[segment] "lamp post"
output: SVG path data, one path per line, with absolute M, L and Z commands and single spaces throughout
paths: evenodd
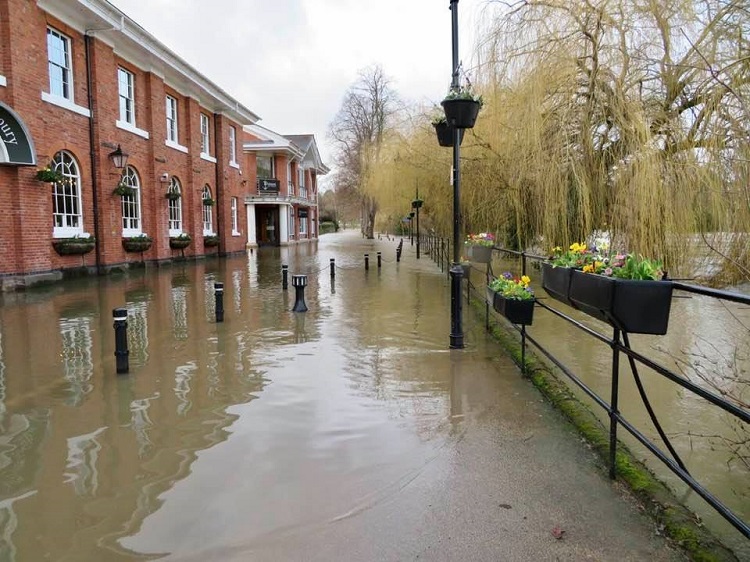
M 410 245 L 412 246 L 414 245 L 413 226 L 413 221 L 415 214 L 414 210 L 413 212 L 412 210 L 409 214 L 410 235 Z
M 416 192 L 416 197 L 412 202 L 412 206 L 416 212 L 416 259 L 420 259 L 420 241 L 419 218 L 419 210 L 422 205 L 423 201 L 419 198 L 418 189 L 417 185 Z
M 464 349 L 464 339 L 462 325 L 462 311 L 461 284 L 463 272 L 459 262 L 460 258 L 460 142 L 461 129 L 453 126 L 453 171 L 452 181 L 453 187 L 453 261 L 450 268 L 451 282 L 451 330 L 449 348 L 454 349 Z M 452 74 L 451 89 L 456 91 L 459 87 L 458 27 L 458 0 L 450 0 L 450 8 L 452 15 Z

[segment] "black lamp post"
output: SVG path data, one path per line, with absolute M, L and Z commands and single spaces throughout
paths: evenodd
M 410 245 L 412 246 L 414 245 L 413 226 L 413 221 L 415 214 L 414 210 L 413 212 L 412 210 L 409 214 L 410 236 Z
M 461 284 L 463 271 L 459 263 L 460 259 L 460 150 L 461 130 L 454 126 L 453 131 L 453 254 L 453 262 L 450 269 L 451 281 L 451 330 L 449 348 L 454 349 L 464 349 L 464 339 L 462 325 L 462 311 Z M 451 89 L 457 90 L 459 86 L 458 27 L 458 0 L 450 0 L 450 9 L 452 13 L 452 76 Z
M 418 190 L 418 186 L 416 189 L 416 196 L 412 203 L 412 208 L 414 208 L 416 212 L 416 259 L 420 259 L 420 240 L 419 217 L 419 210 L 424 202 L 419 198 Z

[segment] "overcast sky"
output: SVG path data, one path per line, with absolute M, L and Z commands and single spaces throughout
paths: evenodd
M 358 71 L 370 65 L 380 64 L 402 98 L 422 102 L 439 102 L 451 81 L 451 15 L 447 0 L 111 0 L 113 4 L 186 61 L 262 118 L 260 124 L 282 134 L 314 134 L 326 163 L 332 165 L 332 151 L 326 137 L 329 124 L 336 114 L 346 90 L 357 78 Z M 459 0 L 460 58 L 469 66 L 476 22 L 487 0 Z

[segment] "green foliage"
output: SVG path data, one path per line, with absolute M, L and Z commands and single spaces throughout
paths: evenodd
M 530 278 L 525 275 L 519 278 L 515 277 L 509 272 L 505 272 L 499 277 L 491 281 L 488 285 L 490 289 L 508 299 L 523 300 L 534 300 L 534 296 L 533 292 L 529 286 Z
M 338 231 L 338 226 L 336 223 L 329 221 L 324 221 L 320 223 L 319 230 L 320 234 L 326 234 L 336 232 Z

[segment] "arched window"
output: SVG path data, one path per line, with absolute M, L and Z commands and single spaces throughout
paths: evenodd
M 202 192 L 203 214 L 203 233 L 209 235 L 214 233 L 213 229 L 212 210 L 214 203 L 214 201 L 211 196 L 211 191 L 209 186 L 205 185 Z
M 83 233 L 81 208 L 80 177 L 79 167 L 74 157 L 66 151 L 60 151 L 53 157 L 50 167 L 62 175 L 63 181 L 52 184 L 53 208 L 53 237 L 71 237 Z
M 182 233 L 182 210 L 181 187 L 179 180 L 172 175 L 167 191 L 168 201 L 168 222 L 169 236 L 177 236 Z
M 124 171 L 122 176 L 120 182 L 134 190 L 132 194 L 122 196 L 122 218 L 123 230 L 122 235 L 125 237 L 135 236 L 142 233 L 141 220 L 141 201 L 140 182 L 139 177 L 135 169 L 131 166 L 127 166 Z

